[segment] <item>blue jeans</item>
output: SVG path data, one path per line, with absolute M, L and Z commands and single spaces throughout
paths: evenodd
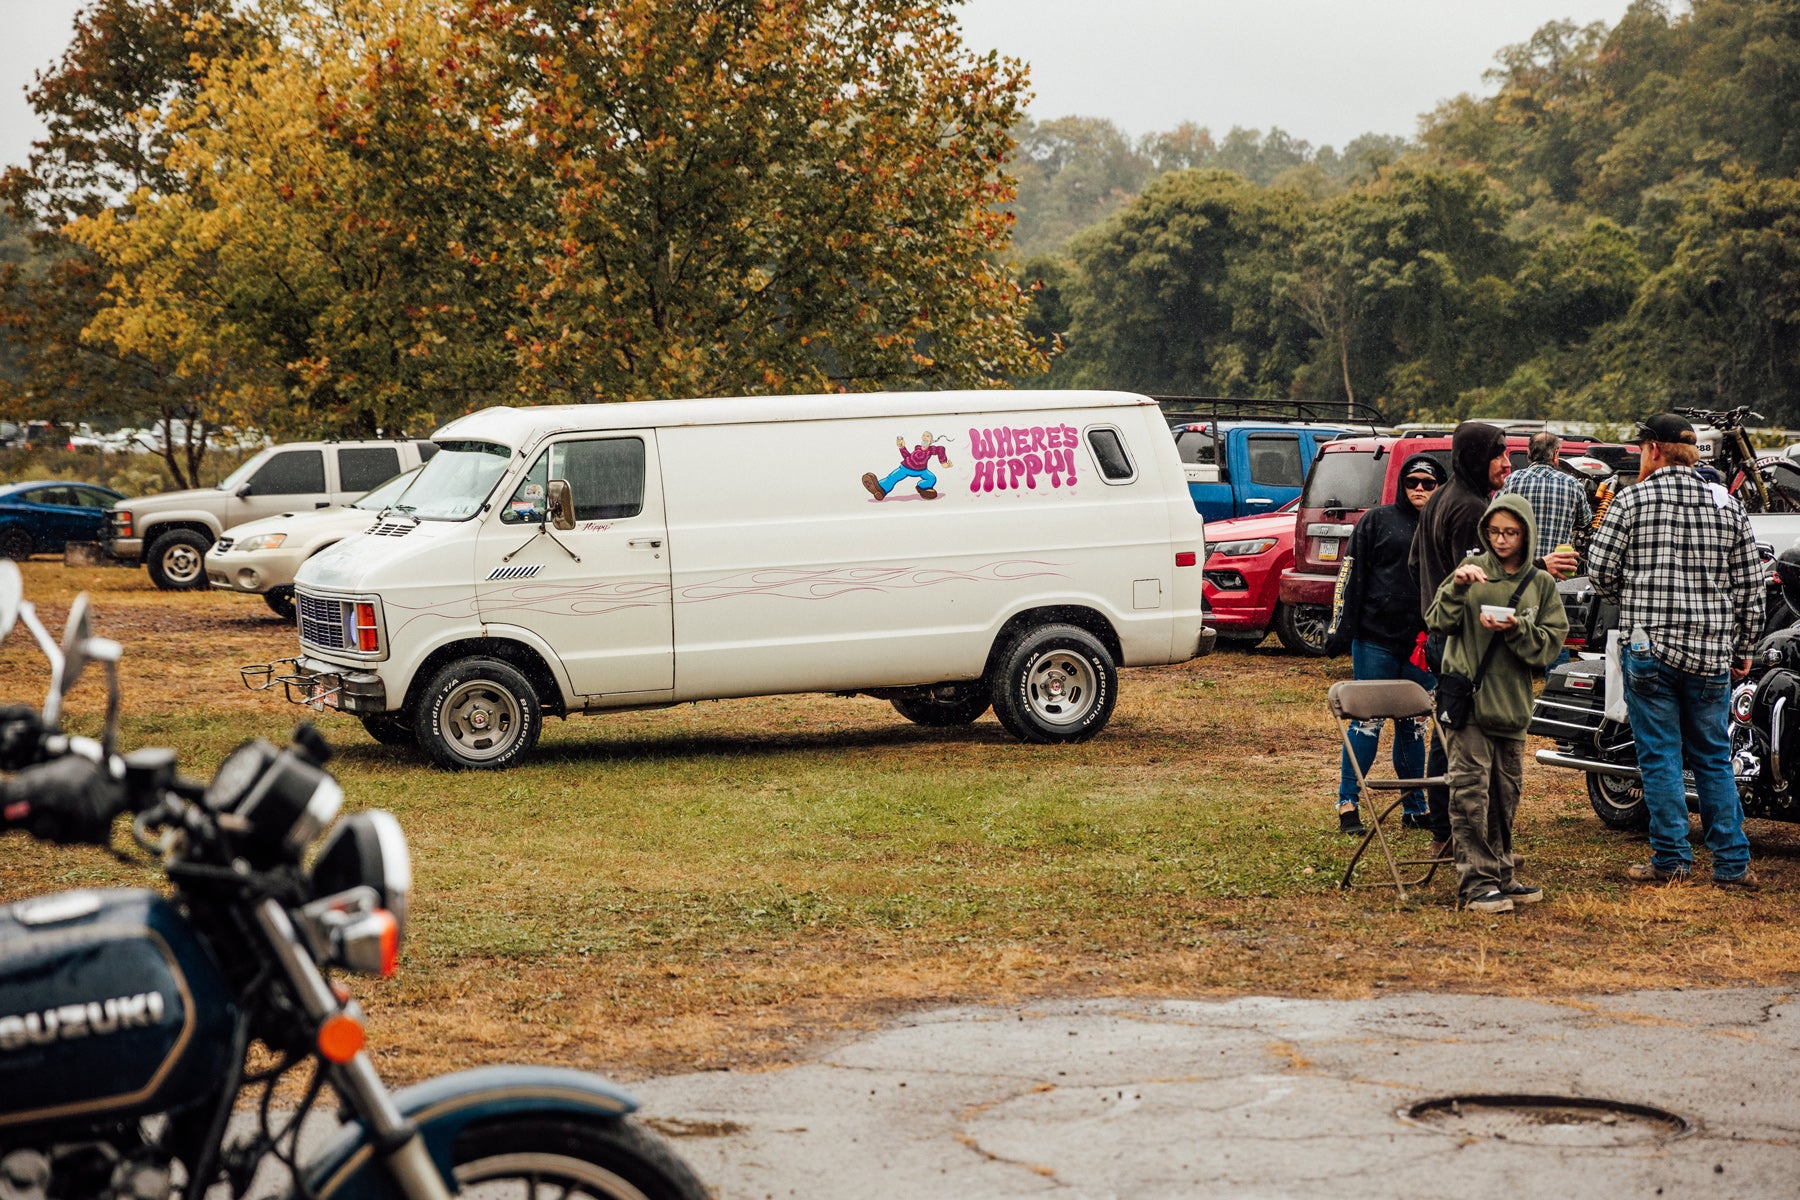
M 1652 865 L 1662 871 L 1686 873 L 1694 860 L 1689 840 L 1689 815 L 1683 778 L 1683 759 L 1694 776 L 1705 844 L 1711 853 L 1714 878 L 1738 879 L 1749 869 L 1749 845 L 1743 829 L 1743 811 L 1731 767 L 1727 718 L 1729 675 L 1704 676 L 1682 671 L 1625 647 L 1621 653 L 1627 705 L 1648 810 Z
M 1411 680 L 1430 691 L 1436 685 L 1433 676 L 1410 663 L 1409 657 L 1378 643 L 1355 639 L 1350 650 L 1355 680 Z M 1397 778 L 1420 778 L 1425 760 L 1425 723 L 1417 719 L 1396 719 L 1391 758 Z M 1383 720 L 1351 721 L 1348 737 L 1358 765 L 1366 776 L 1376 757 Z M 1341 753 L 1339 805 L 1357 801 L 1357 779 L 1349 749 Z M 1425 794 L 1416 790 L 1405 793 L 1402 800 L 1403 813 L 1422 814 L 1428 809 Z

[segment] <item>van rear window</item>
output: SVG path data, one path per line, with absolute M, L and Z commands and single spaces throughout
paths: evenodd
M 1352 510 L 1367 509 L 1381 504 L 1386 462 L 1376 458 L 1373 450 L 1325 452 L 1319 455 L 1305 484 L 1302 507 L 1312 509 L 1330 508 Z
M 1102 478 L 1111 483 L 1129 482 L 1135 475 L 1135 470 L 1117 429 L 1106 427 L 1094 427 L 1087 432 L 1088 443 Z

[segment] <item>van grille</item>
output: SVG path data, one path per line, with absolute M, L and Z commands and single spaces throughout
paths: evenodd
M 351 647 L 346 629 L 345 602 L 315 598 L 302 592 L 296 594 L 296 605 L 300 638 L 302 642 L 328 649 L 343 650 Z

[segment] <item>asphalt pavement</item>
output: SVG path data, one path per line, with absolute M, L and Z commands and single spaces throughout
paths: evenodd
M 1650 992 L 1544 1000 L 1406 993 L 1352 1001 L 1265 998 L 1146 1002 L 1115 1000 L 930 1010 L 825 1049 L 804 1064 L 766 1072 L 713 1071 L 633 1083 L 647 1119 L 669 1136 L 721 1200 L 776 1198 L 1109 1197 L 1415 1197 L 1797 1197 L 1800 1187 L 1800 988 Z

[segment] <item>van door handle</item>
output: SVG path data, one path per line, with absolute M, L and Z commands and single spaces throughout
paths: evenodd
M 632 548 L 662 548 L 662 540 L 658 538 L 636 538 L 628 540 L 627 545 Z

